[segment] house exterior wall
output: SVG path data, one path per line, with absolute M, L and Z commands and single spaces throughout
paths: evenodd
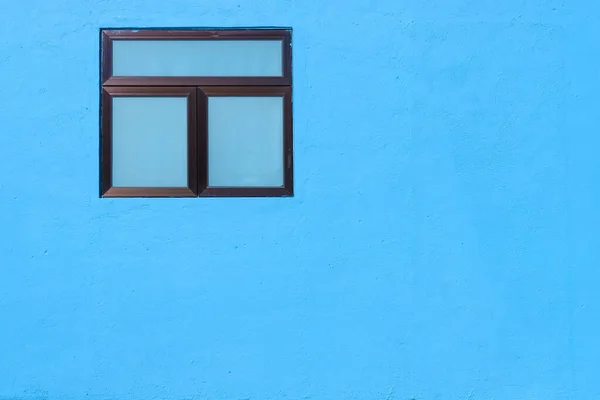
M 51 400 L 330 399 L 421 400 L 446 399 L 600 399 L 599 374 L 600 283 L 598 122 L 600 5 L 595 1 L 530 0 L 371 0 L 363 1 L 317 0 L 109 0 L 0 1 L 0 399 Z M 295 198 L 99 199 L 99 29 L 103 27 L 242 27 L 282 26 L 293 28 Z

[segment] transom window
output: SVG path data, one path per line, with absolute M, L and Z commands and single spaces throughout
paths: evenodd
M 291 29 L 218 29 L 170 30 L 144 29 L 139 30 L 101 30 L 101 37 L 101 119 L 100 196 L 105 197 L 185 197 L 208 196 L 293 196 L 293 174 Z

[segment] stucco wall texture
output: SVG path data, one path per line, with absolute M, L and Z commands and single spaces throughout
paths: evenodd
M 600 306 L 599 119 L 600 3 L 595 1 L 529 0 L 221 0 L 212 2 L 195 0 L 0 0 L 0 400 L 201 400 L 270 400 L 600 399 Z M 99 85 L 99 28 L 104 27 L 205 27 L 284 26 L 293 28 L 296 197 L 285 199 L 98 199 Z

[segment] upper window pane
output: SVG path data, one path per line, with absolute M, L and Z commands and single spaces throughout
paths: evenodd
M 113 40 L 113 76 L 159 76 L 170 77 L 177 76 L 190 77 L 194 76 L 217 77 L 283 77 L 282 62 L 282 50 L 283 46 L 281 40 Z

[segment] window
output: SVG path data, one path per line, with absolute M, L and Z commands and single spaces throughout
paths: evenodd
M 101 30 L 101 116 L 100 197 L 279 196 L 293 196 L 292 90 L 291 85 L 291 31 L 287 29 L 183 30 Z

